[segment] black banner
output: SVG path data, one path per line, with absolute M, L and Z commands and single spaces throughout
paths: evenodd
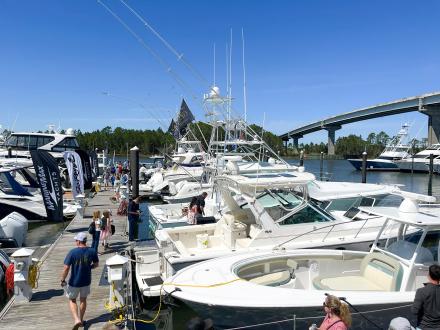
M 53 156 L 50 155 L 47 151 L 41 150 L 31 150 L 31 154 L 37 179 L 39 184 L 47 214 L 48 220 L 55 221 L 63 221 L 63 195 L 60 177 L 60 171 L 57 163 Z
M 98 176 L 99 176 L 99 172 L 98 157 L 96 152 L 94 151 L 90 151 L 89 154 L 91 165 L 92 177 L 93 181 L 96 181 Z
M 79 149 L 78 149 L 74 151 L 80 156 L 82 165 L 84 181 L 84 189 L 91 189 L 92 187 L 92 181 L 93 181 L 91 164 L 89 155 L 86 151 Z

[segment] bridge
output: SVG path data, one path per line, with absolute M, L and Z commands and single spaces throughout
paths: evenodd
M 341 129 L 342 125 L 365 120 L 392 115 L 401 114 L 414 111 L 417 111 L 428 116 L 428 144 L 439 143 L 440 139 L 440 92 L 436 92 L 419 96 L 406 98 L 365 108 L 342 114 L 315 122 L 293 130 L 281 135 L 280 138 L 285 142 L 286 148 L 290 139 L 293 139 L 294 148 L 298 148 L 298 140 L 307 134 L 322 130 L 328 130 L 328 155 L 334 155 L 335 151 L 335 131 Z

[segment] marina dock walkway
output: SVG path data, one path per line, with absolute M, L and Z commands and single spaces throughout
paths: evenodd
M 94 198 L 89 199 L 89 204 L 85 209 L 84 218 L 76 216 L 62 234 L 49 249 L 44 257 L 43 263 L 40 269 L 40 276 L 38 282 L 38 288 L 33 290 L 34 292 L 31 302 L 19 302 L 11 301 L 7 306 L 7 311 L 0 320 L 0 329 L 28 330 L 33 328 L 46 330 L 55 329 L 60 330 L 73 328 L 73 320 L 68 305 L 68 299 L 64 296 L 64 291 L 60 286 L 60 280 L 64 259 L 67 254 L 75 245 L 74 237 L 76 233 L 82 231 L 86 232 L 91 221 L 93 211 L 111 209 L 113 214 L 112 219 L 116 228 L 115 233 L 110 240 L 110 248 L 100 257 L 99 268 L 92 270 L 91 292 L 87 301 L 87 310 L 85 316 L 86 324 L 85 329 L 100 329 L 111 317 L 104 305 L 109 295 L 109 288 L 105 273 L 105 261 L 116 253 L 126 248 L 128 244 L 128 239 L 125 235 L 125 216 L 116 216 L 118 204 L 113 204 L 108 198 L 114 194 L 110 191 L 103 191 L 96 194 Z M 88 234 L 88 247 L 91 243 L 91 236 Z M 98 251 L 103 252 L 101 243 Z

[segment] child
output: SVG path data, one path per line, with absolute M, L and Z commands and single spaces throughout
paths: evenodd
M 102 226 L 101 235 L 100 233 L 100 238 L 105 249 L 108 248 L 109 244 L 108 241 L 112 235 L 111 230 L 111 226 L 112 222 L 111 218 L 111 214 L 110 210 L 105 210 L 107 211 L 103 211 L 103 214 L 101 218 Z

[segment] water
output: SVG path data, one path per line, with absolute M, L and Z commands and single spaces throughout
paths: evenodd
M 367 172 L 367 182 L 370 183 L 399 185 L 401 189 L 418 193 L 427 194 L 428 188 L 429 174 L 418 173 L 382 172 Z M 361 172 L 354 169 L 348 161 L 344 160 L 329 160 L 324 162 L 323 167 L 324 176 L 329 177 L 331 181 L 338 181 L 361 182 Z M 177 302 L 177 306 L 172 307 L 172 318 L 174 329 L 186 329 L 186 326 L 191 319 L 198 315 L 183 303 Z M 314 174 L 319 181 L 320 173 L 320 159 L 315 160 L 307 160 L 304 162 L 305 170 Z M 440 197 L 440 176 L 434 175 L 432 188 L 433 196 Z M 298 164 L 298 159 L 289 159 L 288 162 L 292 164 Z M 151 319 L 151 315 L 141 314 L 140 317 L 147 319 Z M 145 329 L 140 323 L 137 329 Z M 143 162 L 148 162 L 148 158 L 140 161 Z

